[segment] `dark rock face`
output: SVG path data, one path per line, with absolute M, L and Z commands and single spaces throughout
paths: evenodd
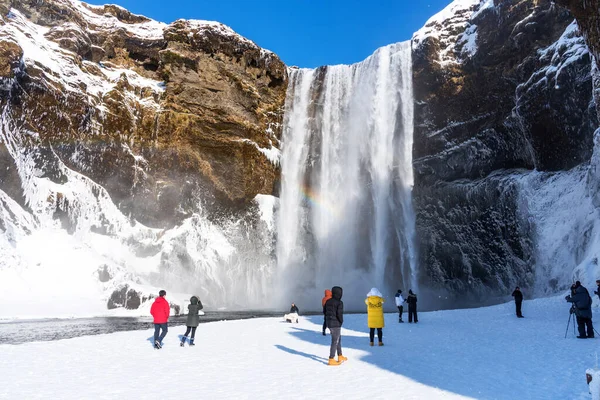
M 128 310 L 137 310 L 141 304 L 152 300 L 156 297 L 153 295 L 147 295 L 142 292 L 132 288 L 127 285 L 123 285 L 112 292 L 107 302 L 107 309 L 124 308 Z M 169 303 L 173 315 L 178 316 L 181 310 L 180 305 Z
M 140 304 L 144 301 L 148 300 L 148 298 L 142 298 L 138 292 L 131 288 L 126 285 L 115 290 L 110 297 L 107 303 L 107 308 L 110 309 L 120 308 L 122 307 L 129 310 L 134 310 L 139 308 Z
M 481 4 L 456 13 L 454 18 L 441 24 L 464 22 L 445 36 L 419 38 L 413 41 L 415 112 L 414 162 L 415 170 L 414 196 L 421 262 L 427 272 L 423 283 L 461 293 L 483 294 L 504 293 L 515 284 L 533 285 L 533 257 L 530 226 L 519 213 L 518 176 L 526 170 L 555 171 L 569 169 L 590 160 L 593 147 L 593 133 L 598 123 L 592 91 L 591 58 L 569 12 L 550 1 L 495 1 L 493 7 L 479 9 Z M 469 32 L 476 32 L 476 52 L 466 52 L 464 43 Z
M 575 17 L 582 32 L 591 50 L 595 57 L 597 62 L 600 62 L 600 1 L 596 0 L 556 0 L 556 3 L 569 9 Z

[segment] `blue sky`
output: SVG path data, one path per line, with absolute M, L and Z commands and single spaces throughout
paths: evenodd
M 428 18 L 445 7 L 452 0 L 261 0 L 255 1 L 239 0 L 87 0 L 92 4 L 116 3 L 137 14 L 141 14 L 168 23 L 180 18 L 192 19 L 215 20 L 230 26 L 237 32 L 279 55 L 288 66 L 315 67 L 322 65 L 347 64 L 363 60 L 377 48 L 391 43 L 408 40 L 414 31 L 420 28 Z

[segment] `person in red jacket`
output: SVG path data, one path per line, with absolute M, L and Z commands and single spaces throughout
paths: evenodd
M 154 335 L 154 349 L 162 349 L 162 342 L 168 331 L 168 320 L 170 313 L 170 307 L 168 302 L 165 298 L 166 294 L 166 290 L 159 290 L 159 296 L 154 302 L 151 307 L 150 312 L 154 319 L 155 332 Z M 162 330 L 162 332 L 159 337 L 160 330 Z

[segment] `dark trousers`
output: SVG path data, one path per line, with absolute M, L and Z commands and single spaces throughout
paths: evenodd
M 415 323 L 418 322 L 417 314 L 417 310 L 416 305 L 414 306 L 409 305 L 408 310 L 408 323 L 413 322 L 413 317 Z
M 327 325 L 326 317 L 324 315 L 324 320 L 322 330 L 323 335 L 325 335 L 326 331 Z
M 518 317 L 522 317 L 522 310 L 521 312 L 522 301 L 515 301 L 516 309 L 516 314 Z
M 154 337 L 155 342 L 157 341 L 161 343 L 166 335 L 168 331 L 168 324 L 166 323 L 158 324 L 154 323 L 155 330 Z M 162 335 L 161 333 L 159 337 L 159 334 L 162 329 Z
M 193 327 L 187 326 L 187 328 L 183 338 L 182 337 L 182 342 L 184 342 L 191 330 L 191 341 L 192 343 L 195 337 L 195 334 L 197 327 Z
M 402 321 L 403 307 L 401 304 L 399 307 L 398 305 L 399 315 L 399 321 Z
M 578 327 L 579 335 L 579 336 L 584 337 L 593 338 L 594 336 L 594 332 L 593 328 L 592 319 L 590 318 L 586 318 L 577 316 L 576 318 Z M 586 333 L 586 327 L 587 329 L 587 336 Z
M 341 327 L 337 327 L 339 328 L 329 328 L 331 333 L 331 337 L 330 356 L 329 358 L 335 358 L 336 352 L 337 350 L 337 356 L 342 355 L 341 340 Z
M 377 328 L 377 333 L 378 341 L 381 342 L 383 337 L 382 328 Z M 373 342 L 374 340 L 375 328 L 370 328 L 370 342 Z

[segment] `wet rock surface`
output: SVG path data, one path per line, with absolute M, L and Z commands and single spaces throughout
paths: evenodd
M 561 171 L 588 162 L 592 154 L 594 132 L 598 123 L 592 91 L 592 58 L 570 12 L 550 1 L 496 1 L 488 9 L 475 5 L 443 23 L 456 25 L 449 36 L 420 38 L 413 43 L 415 110 L 414 164 L 415 170 L 414 200 L 417 211 L 417 232 L 422 268 L 427 271 L 422 278 L 423 283 L 464 295 L 485 296 L 487 291 L 498 294 L 507 292 L 514 284 L 533 285 L 535 261 L 531 245 L 532 233 L 528 222 L 520 213 L 518 178 L 525 171 Z M 476 51 L 464 49 L 470 37 L 476 44 Z

